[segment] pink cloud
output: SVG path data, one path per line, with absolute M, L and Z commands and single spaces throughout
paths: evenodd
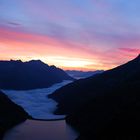
M 68 42 L 54 38 L 49 37 L 49 36 L 30 33 L 21 32 L 12 30 L 8 28 L 0 28 L 0 50 L 2 54 L 1 59 L 12 58 L 24 59 L 24 60 L 28 59 L 32 59 L 36 58 L 41 59 L 45 59 L 48 55 L 52 59 L 55 55 L 58 59 L 61 55 L 62 56 L 66 58 L 75 58 L 79 60 L 83 59 L 94 63 L 92 64 L 86 65 L 84 69 L 109 69 L 121 64 L 122 64 L 137 56 L 137 55 L 140 51 L 139 46 L 140 42 L 138 40 L 137 43 L 133 40 L 119 42 L 118 44 L 113 44 L 120 46 L 119 48 L 114 46 L 114 49 L 110 44 L 106 44 L 103 42 L 98 43 L 94 41 L 86 45 L 85 43 L 83 44 L 79 42 Z M 132 46 L 136 46 L 134 47 L 132 49 Z M 130 46 L 131 47 L 126 47 L 126 46 Z M 46 62 L 48 62 L 47 59 Z M 58 62 L 54 63 L 55 64 Z
M 133 48 L 135 49 L 131 48 L 120 48 L 118 49 L 124 52 L 133 53 L 140 53 L 140 49 L 137 49 Z

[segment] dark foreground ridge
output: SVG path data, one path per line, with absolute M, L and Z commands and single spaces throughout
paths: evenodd
M 62 82 L 64 80 L 75 80 L 67 74 L 61 69 L 58 68 L 54 66 L 49 66 L 41 61 L 39 60 L 34 60 L 27 62 L 23 62 L 19 60 L 16 61 L 12 60 L 10 61 L 0 61 L 0 88 L 3 89 L 9 89 L 20 90 L 24 90 L 40 88 L 46 88 L 56 83 Z
M 31 118 L 22 108 L 11 101 L 5 94 L 0 91 L 0 140 L 1 140 L 5 132 L 6 131 L 17 124 L 26 120 L 27 118 Z
M 140 55 L 133 60 L 125 64 L 113 69 L 107 71 L 94 77 L 92 77 L 81 80 L 76 81 L 73 83 L 61 88 L 48 97 L 55 99 L 59 103 L 58 107 L 59 107 L 56 113 L 61 114 L 66 113 L 68 114 L 67 118 L 67 122 L 74 126 L 80 133 L 79 140 L 106 139 L 104 138 L 111 139 L 132 139 L 132 140 L 136 139 L 140 139 L 140 133 L 139 135 L 140 125 L 140 67 Z

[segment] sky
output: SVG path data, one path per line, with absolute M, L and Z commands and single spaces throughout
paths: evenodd
M 23 61 L 27 61 L 33 59 L 39 59 L 50 65 L 55 65 L 59 67 L 64 69 L 87 70 L 106 70 L 117 66 L 124 63 L 133 58 L 137 56 L 140 52 L 140 0 L 0 0 L 0 60 L 20 59 Z

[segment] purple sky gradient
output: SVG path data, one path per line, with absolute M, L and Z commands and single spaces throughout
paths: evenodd
M 49 38 L 58 42 L 66 49 L 76 48 L 80 50 L 81 52 L 88 51 L 90 55 L 93 54 L 93 59 L 98 59 L 98 62 L 104 65 L 107 64 L 109 69 L 109 65 L 111 62 L 114 66 L 120 64 L 129 59 L 137 55 L 140 51 L 140 12 L 140 7 L 139 9 L 140 1 L 138 0 L 79 0 L 17 0 L 0 0 L 0 30 L 9 30 L 9 32 L 15 32 L 21 34 L 33 35 L 37 36 L 41 36 Z M 0 31 L 0 41 L 2 42 L 2 38 L 8 38 L 15 41 L 18 40 L 17 36 L 13 37 L 8 34 L 2 35 L 3 31 Z M 27 37 L 20 40 L 22 42 L 31 42 L 37 40 L 29 40 L 32 39 Z M 57 45 L 58 49 L 61 49 L 61 45 Z M 58 53 L 58 57 L 63 55 Z M 83 58 L 89 58 L 84 55 Z M 44 43 L 48 45 L 46 40 Z M 0 44 L 0 52 L 2 47 Z M 111 58 L 114 56 L 115 54 L 115 58 Z M 81 55 L 82 58 L 82 52 Z

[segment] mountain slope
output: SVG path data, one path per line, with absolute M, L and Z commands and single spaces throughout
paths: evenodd
M 110 92 L 121 85 L 121 84 L 134 80 L 139 79 L 140 67 L 140 54 L 138 57 L 131 61 L 125 64 L 110 70 L 104 72 L 95 76 L 94 76 L 84 79 L 79 80 L 69 84 L 59 89 L 49 96 L 49 97 L 54 99 L 55 100 L 59 103 L 57 112 L 55 113 L 60 113 L 65 114 L 70 113 L 77 108 L 78 108 L 83 104 L 89 101 L 94 97 L 103 95 L 108 92 Z
M 2 139 L 4 132 L 15 125 L 21 122 L 26 120 L 27 118 L 31 118 L 22 108 L 11 101 L 5 94 L 0 91 L 0 139 Z
M 0 61 L 0 88 L 3 89 L 11 89 L 22 90 L 40 88 L 45 88 L 50 86 L 56 83 L 61 82 L 64 80 L 72 80 L 74 79 L 69 76 L 62 70 L 53 66 L 49 66 L 39 60 L 34 60 L 27 62 L 23 62 L 19 60 L 17 61 L 10 60 L 12 61 Z
M 99 96 L 93 99 L 89 102 L 86 104 L 81 106 L 78 110 L 67 116 L 67 122 L 69 123 L 77 129 L 80 133 L 80 135 L 79 140 L 102 139 L 111 139 L 120 140 L 124 139 L 126 140 L 130 139 L 131 140 L 136 139 L 134 140 L 139 140 L 140 136 L 139 132 L 140 130 L 140 94 L 139 96 L 140 90 L 139 86 L 140 84 L 140 80 L 130 83 L 124 84 L 103 96 Z
M 123 139 L 138 140 L 140 137 L 139 130 L 140 132 L 140 86 L 139 88 L 140 82 L 140 54 L 138 57 L 131 61 L 125 64 L 111 70 L 105 72 L 95 77 L 91 77 L 86 79 L 77 81 L 62 88 L 51 95 L 52 98 L 59 102 L 59 108 L 56 113 L 67 113 L 68 115 L 66 120 L 70 124 L 76 128 L 80 133 L 78 140 L 89 140 L 96 139 L 94 140 L 107 139 L 119 140 Z

